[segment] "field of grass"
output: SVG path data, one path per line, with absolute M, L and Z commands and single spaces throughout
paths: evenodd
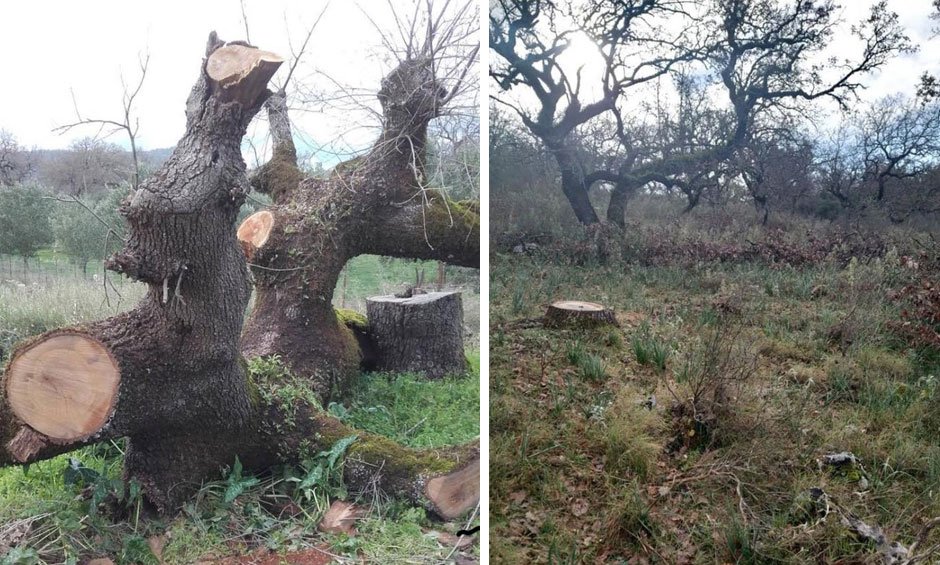
M 157 564 L 156 552 L 165 564 L 182 564 L 267 550 L 285 552 L 316 548 L 344 561 L 439 563 L 458 556 L 472 560 L 479 552 L 475 546 L 455 551 L 446 536 L 467 524 L 443 524 L 430 520 L 422 510 L 380 497 L 359 501 L 368 509 L 355 536 L 318 533 L 316 526 L 332 500 L 348 497 L 338 468 L 333 468 L 317 481 L 304 483 L 311 473 L 304 466 L 284 466 L 262 477 L 244 477 L 233 467 L 224 479 L 206 484 L 178 517 L 166 519 L 148 514 L 134 482 L 126 485 L 120 479 L 123 442 L 115 442 L 86 448 L 26 467 L 0 469 L 0 565 L 28 565 L 40 563 L 83 563 L 89 558 L 108 555 L 116 564 Z M 413 375 L 364 374 L 352 397 L 327 409 L 334 415 L 363 430 L 383 434 L 414 447 L 433 447 L 464 442 L 479 436 L 478 280 L 458 271 L 452 276 L 464 290 L 465 324 L 473 330 L 467 349 L 473 370 L 466 377 L 427 382 Z M 102 274 L 89 268 L 88 274 L 52 253 L 44 253 L 24 268 L 21 259 L 0 257 L 0 346 L 6 356 L 19 340 L 52 328 L 108 316 L 131 307 L 143 293 L 143 287 L 111 275 L 106 300 Z M 349 264 L 345 291 L 337 289 L 337 307 L 345 299 L 347 307 L 363 307 L 365 296 L 395 291 L 414 280 L 416 263 L 361 256 Z M 426 271 L 425 282 L 437 280 L 437 263 L 416 264 Z
M 692 261 L 682 266 L 611 261 L 604 265 L 545 247 L 529 255 L 496 254 L 491 261 L 490 479 L 491 559 L 494 563 L 880 563 L 875 545 L 860 541 L 839 519 L 850 514 L 884 529 L 888 537 L 909 546 L 929 519 L 940 515 L 940 400 L 938 355 L 912 346 L 894 331 L 904 307 L 895 297 L 900 287 L 927 275 L 903 264 L 896 252 L 844 262 L 822 261 L 796 268 L 781 263 Z M 560 299 L 596 301 L 616 309 L 620 328 L 544 330 L 539 319 L 548 303 Z M 824 463 L 826 454 L 854 453 L 859 463 L 842 468 Z M 813 486 L 825 490 L 829 509 L 807 496 Z M 922 548 L 940 539 L 933 533 Z
M 106 279 L 100 263 L 89 263 L 86 273 L 68 258 L 46 249 L 24 265 L 22 258 L 0 255 L 0 360 L 19 340 L 54 328 L 107 317 L 131 308 L 145 292 L 145 287 L 112 273 Z M 371 255 L 355 257 L 349 262 L 334 294 L 334 305 L 365 313 L 365 299 L 369 296 L 399 292 L 407 285 L 415 283 L 416 271 L 424 273 L 423 279 L 427 288 L 436 288 L 438 262 L 386 259 Z M 480 300 L 478 271 L 447 266 L 445 288 L 461 289 L 464 308 L 464 326 L 469 348 L 477 347 L 479 343 Z

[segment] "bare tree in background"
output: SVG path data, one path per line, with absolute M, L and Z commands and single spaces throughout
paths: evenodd
M 784 127 L 753 136 L 736 154 L 732 166 L 735 172 L 739 173 L 763 225 L 767 224 L 772 210 L 795 212 L 802 201 L 815 190 L 814 176 L 815 168 L 813 145 L 793 130 Z
M 69 132 L 76 128 L 91 126 L 97 128 L 98 134 L 93 138 L 96 142 L 101 136 L 108 137 L 121 131 L 127 136 L 131 153 L 133 168 L 132 186 L 136 189 L 140 182 L 140 163 L 137 144 L 137 138 L 139 131 L 139 120 L 134 113 L 134 104 L 142 89 L 146 79 L 150 57 L 148 53 L 138 57 L 139 73 L 139 78 L 135 85 L 126 83 L 122 73 L 121 78 L 123 90 L 121 115 L 119 119 L 92 117 L 83 116 L 73 94 L 73 101 L 75 105 L 76 121 L 58 127 L 53 130 L 62 134 Z
M 920 176 L 931 167 L 937 165 L 937 156 L 940 149 L 940 100 L 908 99 L 897 95 L 877 101 L 862 117 L 860 126 L 861 146 L 865 178 L 875 184 L 874 201 L 880 202 L 886 199 L 891 183 Z
M 21 183 L 27 179 L 34 170 L 34 164 L 28 152 L 23 149 L 12 134 L 5 130 L 0 130 L 0 186 L 11 186 Z
M 840 24 L 833 2 L 753 0 L 678 2 L 655 0 L 620 2 L 514 2 L 505 0 L 490 12 L 491 44 L 500 61 L 489 73 L 504 92 L 518 87 L 537 98 L 534 113 L 524 106 L 514 106 L 527 128 L 555 155 L 573 129 L 606 113 L 613 115 L 624 158 L 606 169 L 587 171 L 568 151 L 560 162 L 563 189 L 581 223 L 589 224 L 599 221 L 586 195 L 592 182 L 603 181 L 614 184 L 608 221 L 622 225 L 623 203 L 632 191 L 653 182 L 684 191 L 691 208 L 738 148 L 745 145 L 759 120 L 803 110 L 814 101 L 828 99 L 847 107 L 865 74 L 883 66 L 890 57 L 909 48 L 909 42 L 884 1 L 874 5 L 868 18 L 851 29 L 862 47 L 853 60 L 814 64 L 811 58 L 822 51 Z M 638 111 L 628 92 L 641 96 L 648 83 L 670 84 L 657 79 L 667 76 L 697 75 L 706 81 L 699 96 L 711 102 L 706 109 L 728 119 L 724 127 L 706 143 L 681 123 L 699 124 L 699 118 L 681 120 L 652 155 L 646 150 L 647 136 L 634 137 L 640 129 L 628 127 Z M 560 61 L 570 35 L 578 31 L 586 34 L 596 43 L 605 63 L 599 102 L 584 105 L 580 102 L 581 70 L 573 78 Z M 673 81 L 680 101 L 687 83 Z
M 83 198 L 95 192 L 113 188 L 134 178 L 134 164 L 123 149 L 116 145 L 94 137 L 83 137 L 72 142 L 68 150 L 46 159 L 40 170 L 39 177 L 42 182 L 57 192 L 74 197 Z

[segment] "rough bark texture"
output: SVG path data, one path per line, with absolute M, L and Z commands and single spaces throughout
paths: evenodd
M 297 166 L 285 99 L 280 93 L 269 98 L 267 108 L 275 144 L 273 157 L 252 180 L 255 189 L 270 194 L 275 202 L 269 210 L 274 219 L 269 238 L 252 256 L 257 298 L 243 335 L 243 352 L 249 356 L 279 355 L 294 373 L 311 380 L 324 402 L 346 393 L 364 358 L 353 333 L 338 320 L 332 305 L 333 292 L 346 261 L 360 254 L 439 260 L 462 266 L 479 267 L 479 203 L 452 201 L 441 191 L 425 187 L 423 171 L 428 122 L 438 115 L 442 89 L 437 85 L 430 59 L 406 60 L 383 80 L 379 96 L 385 114 L 382 133 L 369 152 L 336 167 L 328 179 L 302 178 Z
M 121 205 L 129 229 L 124 248 L 108 261 L 108 267 L 149 285 L 148 293 L 132 311 L 104 320 L 51 332 L 18 345 L 11 357 L 0 397 L 0 465 L 33 462 L 100 440 L 129 437 L 124 474 L 139 481 L 146 497 L 161 511 L 172 511 L 205 480 L 214 478 L 238 456 L 249 469 L 260 469 L 332 446 L 336 439 L 358 434 L 321 412 L 316 402 L 301 397 L 285 404 L 285 392 L 297 389 L 280 382 L 251 382 L 239 350 L 239 339 L 250 290 L 249 275 L 235 232 L 236 215 L 249 189 L 239 145 L 249 122 L 270 93 L 264 88 L 277 66 L 277 57 L 239 44 L 225 52 L 224 72 L 210 76 L 213 55 L 225 45 L 212 33 L 198 79 L 186 104 L 187 129 L 167 163 Z M 432 479 L 459 486 L 465 483 L 463 469 L 478 463 L 475 446 L 429 451 L 411 450 L 365 433 L 349 452 L 348 481 L 353 489 L 379 488 L 447 515 L 455 506 L 426 487 Z M 28 390 L 23 402 L 24 383 L 38 386 L 68 380 L 68 367 L 84 372 L 104 360 L 116 366 L 118 377 L 112 406 L 104 408 L 103 422 L 78 409 L 76 426 L 55 418 L 44 418 Z M 34 392 L 54 409 L 74 402 L 73 391 L 53 386 Z M 112 399 L 97 392 L 89 406 L 104 406 Z M 472 486 L 460 503 L 474 505 Z M 7 399 L 12 387 L 17 397 L 16 410 Z M 93 343 L 96 359 L 82 358 Z
M 585 182 L 583 169 L 572 149 L 562 142 L 549 144 L 549 149 L 555 158 L 561 173 L 562 189 L 578 220 L 583 225 L 589 225 L 597 223 L 599 219 L 589 196 L 589 187 Z
M 558 301 L 548 306 L 543 322 L 546 327 L 553 328 L 578 327 L 582 328 L 608 325 L 619 326 L 613 311 L 599 304 L 579 301 Z
M 466 372 L 467 364 L 463 346 L 463 312 L 460 292 L 435 292 L 404 298 L 389 296 L 367 298 L 367 314 L 370 332 L 377 344 L 379 369 L 384 371 L 424 373 L 428 378 L 435 379 L 450 375 L 460 375 Z
M 250 289 L 243 258 L 232 228 L 249 187 L 239 145 L 248 124 L 267 96 L 264 85 L 278 67 L 266 56 L 262 65 L 247 54 L 240 78 L 218 83 L 205 71 L 214 53 L 225 45 L 212 33 L 198 79 L 187 101 L 185 133 L 167 162 L 122 204 L 121 212 L 128 224 L 128 237 L 122 250 L 108 260 L 108 268 L 148 284 L 147 296 L 131 311 L 112 318 L 48 334 L 20 346 L 12 355 L 12 362 L 59 335 L 83 336 L 105 348 L 119 366 L 120 382 L 118 399 L 107 421 L 93 434 L 68 441 L 51 437 L 32 459 L 89 441 L 128 436 L 132 453 L 150 449 L 149 444 L 169 446 L 176 459 L 204 460 L 207 466 L 230 463 L 206 457 L 193 445 L 235 435 L 248 424 L 251 412 L 245 372 L 237 346 Z M 207 475 L 200 471 L 190 476 L 186 467 L 163 469 L 150 457 L 130 457 L 125 461 L 125 472 L 146 484 L 148 495 L 160 508 L 176 502 L 172 487 L 178 482 L 197 482 Z M 27 424 L 4 405 L 2 412 L 6 431 L 22 429 Z M 0 452 L 0 461 L 13 455 Z

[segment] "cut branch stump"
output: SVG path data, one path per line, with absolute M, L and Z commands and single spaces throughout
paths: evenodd
M 464 374 L 468 368 L 463 346 L 463 312 L 460 292 L 433 292 L 404 298 L 393 296 L 375 296 L 367 299 L 367 315 L 369 322 L 369 330 L 375 339 L 378 351 L 378 366 L 380 370 L 395 372 L 422 372 L 430 379 L 437 379 L 447 375 Z

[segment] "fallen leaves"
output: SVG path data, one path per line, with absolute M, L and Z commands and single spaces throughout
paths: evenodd
M 4 555 L 8 552 L 27 536 L 31 529 L 33 519 L 26 519 L 22 520 L 16 520 L 4 525 L 0 525 L 0 555 Z
M 438 542 L 447 547 L 455 547 L 459 550 L 472 546 L 477 540 L 477 536 L 457 536 L 454 534 L 446 532 L 430 532 L 431 536 L 436 538 Z
M 571 509 L 572 513 L 575 517 L 579 517 L 584 515 L 588 512 L 589 508 L 589 504 L 586 499 L 581 498 L 577 498 L 571 505 Z
M 344 533 L 351 536 L 356 534 L 355 524 L 363 515 L 363 510 L 354 504 L 337 500 L 332 503 L 329 509 L 323 517 L 317 527 L 321 531 L 327 533 Z

